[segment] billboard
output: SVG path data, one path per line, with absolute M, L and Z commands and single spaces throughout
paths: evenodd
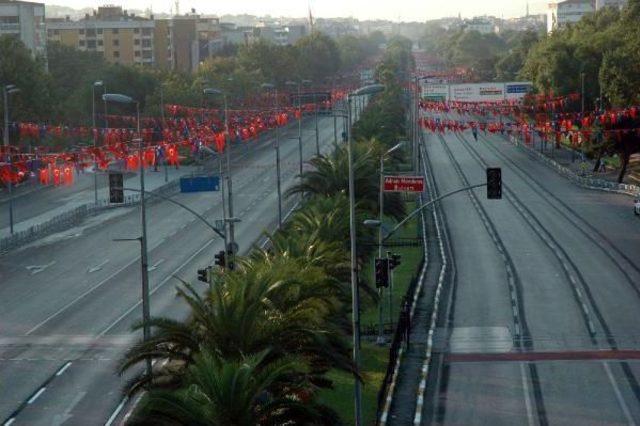
M 492 102 L 506 100 L 521 99 L 532 90 L 532 83 L 528 82 L 499 82 L 495 83 L 491 82 L 485 83 L 451 84 L 423 84 L 422 89 L 423 98 L 433 100 L 440 100 L 464 102 Z

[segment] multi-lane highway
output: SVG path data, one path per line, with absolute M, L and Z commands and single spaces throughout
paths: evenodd
M 502 167 L 503 200 L 487 200 L 484 188 L 461 193 L 443 201 L 441 205 L 452 255 L 447 296 L 440 301 L 446 306 L 437 330 L 433 373 L 429 378 L 422 418 L 423 423 L 467 425 L 472 424 L 582 424 L 640 424 L 640 375 L 638 318 L 640 314 L 640 221 L 633 214 L 631 197 L 578 187 L 538 161 L 523 146 L 516 146 L 500 135 L 480 134 L 478 142 L 468 132 L 423 135 L 427 169 L 434 177 L 437 192 L 442 194 L 464 186 L 485 182 L 485 167 Z
M 117 362 L 123 352 L 138 336 L 131 332 L 131 326 L 141 319 L 139 245 L 135 242 L 113 242 L 114 238 L 138 237 L 139 233 L 139 213 L 137 207 L 114 209 L 88 220 L 78 227 L 49 237 L 0 257 L 0 421 L 9 420 L 14 424 L 42 425 L 59 424 L 91 425 L 105 424 L 122 400 L 121 389 L 125 379 L 116 375 Z M 165 202 L 153 202 L 147 209 L 149 260 L 152 315 L 184 316 L 187 308 L 175 297 L 176 276 L 195 283 L 197 269 L 213 263 L 213 254 L 223 248 L 223 241 L 203 224 L 178 206 Z M 236 239 L 242 252 L 258 241 L 265 230 L 273 230 L 278 220 L 274 143 L 271 139 L 256 143 L 247 150 L 238 149 L 232 161 L 235 215 L 242 220 L 236 226 Z M 299 168 L 297 129 L 292 125 L 290 130 L 281 133 L 281 148 L 283 191 L 295 181 Z M 201 213 L 210 221 L 222 218 L 220 193 L 176 194 L 174 198 Z M 320 141 L 323 152 L 329 151 L 334 140 L 333 117 L 320 117 Z M 304 157 L 309 159 L 316 151 L 312 120 L 306 123 L 303 135 Z M 283 205 L 286 213 L 293 205 L 295 200 L 290 199 Z

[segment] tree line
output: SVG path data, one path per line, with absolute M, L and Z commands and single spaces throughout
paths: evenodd
M 368 59 L 376 56 L 385 38 L 381 33 L 373 33 L 367 36 L 345 36 L 334 39 L 320 32 L 314 32 L 290 46 L 279 46 L 264 40 L 224 52 L 205 61 L 194 74 L 166 71 L 147 67 L 110 64 L 99 53 L 83 51 L 57 43 L 49 43 L 47 47 L 48 71 L 43 58 L 33 58 L 27 48 L 16 37 L 0 36 L 0 83 L 17 85 L 21 90 L 20 94 L 12 97 L 12 117 L 16 120 L 78 125 L 91 123 L 92 85 L 94 81 L 103 81 L 109 92 L 124 93 L 140 101 L 143 114 L 158 115 L 162 90 L 165 102 L 198 107 L 202 105 L 202 88 L 212 86 L 226 90 L 231 103 L 249 99 L 258 92 L 261 84 L 267 82 L 283 87 L 287 80 L 311 79 L 313 86 L 329 86 L 341 83 L 333 77 L 343 74 L 349 74 Z
M 350 246 L 349 242 L 348 159 L 347 146 L 335 145 L 331 154 L 317 156 L 310 160 L 311 167 L 287 193 L 289 197 L 304 197 L 302 205 L 279 230 L 269 235 L 267 248 L 253 248 L 246 256 L 236 260 L 236 269 L 215 272 L 210 286 L 203 288 L 183 281 L 178 288 L 178 294 L 190 307 L 190 316 L 184 321 L 161 317 L 151 319 L 152 338 L 134 344 L 123 358 L 120 368 L 123 374 L 151 358 L 158 360 L 151 376 L 141 372 L 129 382 L 126 391 L 132 394 L 148 389 L 130 420 L 130 424 L 182 424 L 243 425 L 294 424 L 335 425 L 343 422 L 334 408 L 323 404 L 318 395 L 321 389 L 332 389 L 333 383 L 327 374 L 331 369 L 346 372 L 363 381 L 352 361 L 349 339 L 351 332 Z M 357 224 L 378 214 L 379 159 L 393 143 L 405 135 L 404 120 L 383 113 L 388 110 L 404 112 L 406 104 L 398 92 L 402 90 L 399 81 L 371 100 L 354 129 L 354 159 Z M 399 53 L 395 44 L 384 54 L 378 70 L 408 75 L 410 63 L 403 63 L 409 52 Z M 386 194 L 385 211 L 398 219 L 405 215 L 403 199 L 397 194 Z M 377 295 L 365 272 L 360 274 L 359 283 L 363 303 L 375 303 Z M 360 243 L 357 251 L 358 269 L 363 269 L 375 245 Z M 376 231 L 359 225 L 357 235 L 359 242 L 374 240 Z M 401 162 L 402 154 L 395 151 L 389 162 Z

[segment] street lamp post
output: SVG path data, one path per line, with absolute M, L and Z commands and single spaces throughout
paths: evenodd
M 107 93 L 103 94 L 103 101 L 125 104 L 135 104 L 136 110 L 138 150 L 140 171 L 140 205 L 141 235 L 139 239 L 141 250 L 141 270 L 142 292 L 143 328 L 143 337 L 144 341 L 148 341 L 150 337 L 150 300 L 148 270 L 147 232 L 146 221 L 145 193 L 143 143 L 140 128 L 140 113 L 139 102 L 128 96 L 120 94 L 112 94 Z M 151 358 L 147 358 L 146 363 L 147 376 L 151 377 L 152 371 L 152 367 Z
M 165 120 L 164 103 L 163 82 L 161 82 L 159 87 L 160 89 L 160 111 L 163 134 L 166 125 Z M 166 184 L 168 181 L 168 168 L 167 157 L 165 153 L 163 160 L 164 170 L 164 178 Z M 164 134 L 163 135 L 164 140 Z
M 231 140 L 228 122 L 228 106 L 226 94 L 223 90 L 208 88 L 203 90 L 206 95 L 221 95 L 223 99 L 224 112 L 225 143 L 227 176 L 228 200 L 229 218 L 234 219 L 233 204 L 232 176 L 231 169 L 231 161 L 230 157 L 231 153 Z M 226 249 L 231 251 L 231 261 L 235 264 L 233 261 L 236 253 L 235 242 L 235 220 L 229 220 L 229 239 L 230 245 Z
M 298 123 L 298 134 L 297 138 L 299 143 L 299 175 L 300 181 L 302 184 L 303 164 L 303 157 L 302 134 L 302 118 L 301 95 L 301 83 L 296 83 L 292 81 L 288 81 L 286 84 L 289 86 L 297 86 L 298 108 L 298 116 L 299 114 Z
M 312 94 L 314 106 L 315 135 L 316 149 L 316 153 L 319 157 L 320 153 L 319 134 L 318 122 L 318 118 L 317 95 L 315 89 Z M 309 86 L 312 84 L 312 80 L 302 80 L 302 84 Z
M 4 146 L 7 152 L 9 167 L 11 176 L 12 166 L 12 158 L 9 145 L 9 95 L 19 92 L 19 88 L 12 84 L 8 84 L 3 87 L 4 117 L 4 134 L 3 132 Z M 13 198 L 12 194 L 13 188 L 13 183 L 10 175 L 8 183 L 9 205 L 10 234 L 14 234 L 13 207 Z
M 93 135 L 94 157 L 94 201 L 97 206 L 98 200 L 98 178 L 97 174 L 98 170 L 97 156 L 95 151 L 97 147 L 97 137 L 96 120 L 95 97 L 95 87 L 103 87 L 104 85 L 102 81 L 95 81 L 92 85 L 92 129 Z
M 279 229 L 282 225 L 282 208 L 281 185 L 280 155 L 280 149 L 278 116 L 279 112 L 278 97 L 278 92 L 277 88 L 274 84 L 268 83 L 264 83 L 260 86 L 264 89 L 269 90 L 274 90 L 275 100 L 276 128 L 276 138 L 275 142 L 276 156 L 277 189 L 278 201 L 278 219 Z
M 353 362 L 356 373 L 359 373 L 360 357 L 360 336 L 359 289 L 357 279 L 356 227 L 355 202 L 355 180 L 353 162 L 353 151 L 351 134 L 351 130 L 349 125 L 347 132 L 349 192 L 350 239 L 350 257 L 352 301 L 352 320 L 353 358 Z M 355 422 L 356 426 L 361 426 L 362 422 L 361 391 L 361 385 L 357 376 L 354 378 L 354 404 Z M 348 95 L 348 110 L 349 124 L 351 121 L 351 97 L 377 93 L 384 90 L 384 86 L 379 84 L 365 86 Z
M 388 150 L 384 153 L 380 155 L 379 164 L 380 171 L 379 182 L 379 210 L 377 231 L 378 233 L 378 258 L 382 258 L 383 254 L 383 231 L 382 227 L 384 211 L 384 161 L 386 156 L 394 152 L 403 146 L 405 142 L 400 142 Z M 378 288 L 379 296 L 379 304 L 378 309 L 379 313 L 378 324 L 378 334 L 377 343 L 382 345 L 385 341 L 383 323 L 383 287 Z M 391 310 L 391 299 L 390 299 L 389 308 Z M 375 279 L 375 266 L 374 268 L 374 281 Z
M 218 164 L 219 172 L 221 203 L 222 206 L 223 222 L 225 251 L 228 245 L 228 236 L 229 234 L 227 230 L 227 211 L 225 193 L 224 176 L 222 154 L 221 152 L 217 152 Z M 219 94 L 220 92 L 216 89 L 209 89 L 205 88 L 203 91 L 203 96 L 209 94 Z

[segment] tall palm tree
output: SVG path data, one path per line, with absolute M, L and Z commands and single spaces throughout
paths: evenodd
M 340 302 L 336 296 L 341 290 L 339 283 L 326 277 L 321 268 L 290 258 L 284 258 L 267 262 L 250 259 L 240 261 L 238 270 L 219 275 L 211 292 L 204 296 L 188 283 L 183 283 L 177 293 L 187 302 L 191 310 L 189 321 L 182 322 L 167 318 L 152 318 L 150 322 L 153 332 L 150 340 L 137 342 L 125 355 L 121 364 L 122 373 L 149 358 L 170 360 L 162 367 L 154 370 L 154 377 L 136 376 L 127 387 L 133 393 L 153 379 L 154 384 L 161 386 L 178 386 L 188 366 L 193 364 L 195 355 L 205 350 L 232 359 L 238 359 L 244 355 L 257 353 L 271 347 L 270 356 L 298 355 L 321 374 L 329 366 L 353 372 L 348 346 L 338 321 L 330 316 Z
M 303 172 L 301 182 L 291 187 L 287 192 L 287 196 L 302 193 L 329 197 L 340 194 L 348 194 L 348 173 L 349 167 L 347 146 L 337 144 L 331 154 L 315 156 L 309 162 L 313 169 Z M 379 203 L 379 161 L 381 149 L 378 143 L 374 141 L 354 143 L 354 168 L 356 199 L 358 208 L 373 214 L 377 214 Z M 385 193 L 384 198 L 384 209 L 387 214 L 399 219 L 405 216 L 405 208 L 399 193 Z
M 340 423 L 338 415 L 331 409 L 315 401 L 315 387 L 295 359 L 270 362 L 269 349 L 237 360 L 228 360 L 215 353 L 204 352 L 195 356 L 194 362 L 188 369 L 182 387 L 173 390 L 155 389 L 143 398 L 140 407 L 129 422 L 133 425 L 188 425 L 243 426 L 289 424 L 332 425 Z

